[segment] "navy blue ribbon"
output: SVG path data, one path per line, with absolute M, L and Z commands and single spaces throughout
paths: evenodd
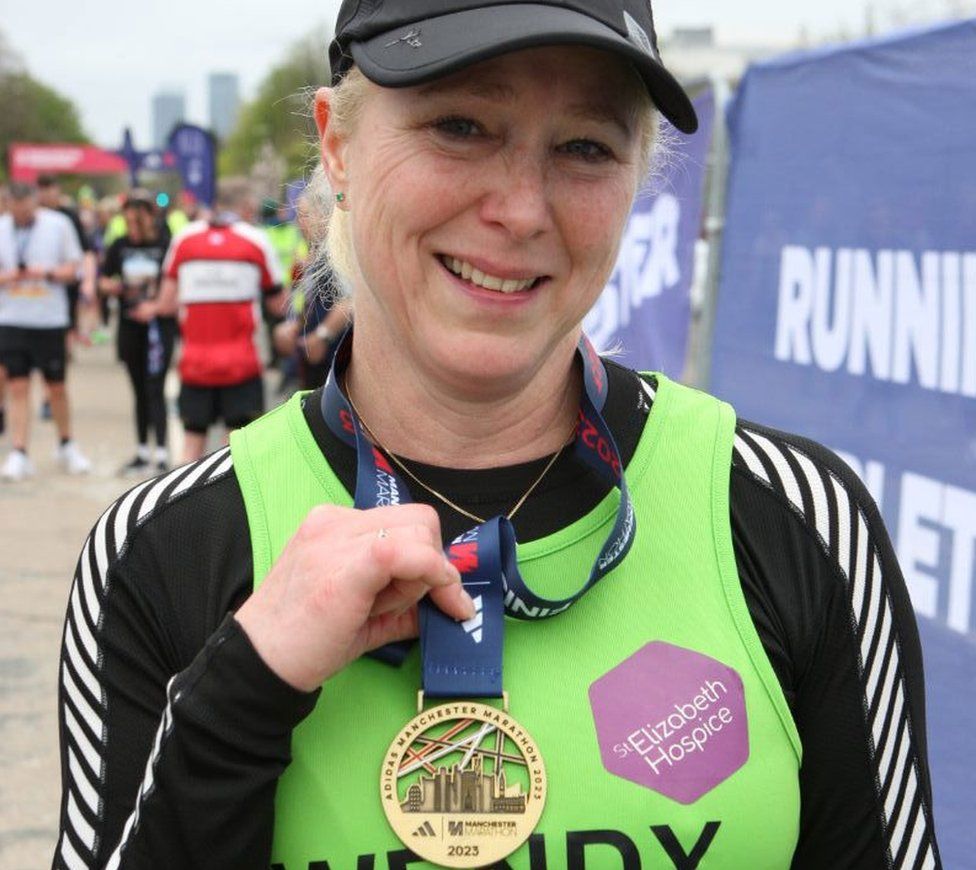
M 609 486 L 619 487 L 621 495 L 615 522 L 583 586 L 569 598 L 555 600 L 539 597 L 526 585 L 518 569 L 515 531 L 507 517 L 497 516 L 460 535 L 446 548 L 446 555 L 459 570 L 463 585 L 475 602 L 477 613 L 472 619 L 460 623 L 443 613 L 425 597 L 419 604 L 423 691 L 430 698 L 489 698 L 502 696 L 502 663 L 504 616 L 526 620 L 550 618 L 570 608 L 623 560 L 635 540 L 636 522 L 617 447 L 601 413 L 608 393 L 606 367 L 586 337 L 582 335 L 577 351 L 583 368 L 584 388 L 573 445 L 574 453 Z M 337 350 L 322 395 L 322 415 L 332 432 L 357 452 L 355 507 L 363 509 L 412 502 L 408 487 L 385 456 L 368 438 L 341 388 L 340 377 L 351 357 L 351 338 L 349 334 Z M 410 644 L 392 644 L 375 653 L 375 657 L 399 665 Z

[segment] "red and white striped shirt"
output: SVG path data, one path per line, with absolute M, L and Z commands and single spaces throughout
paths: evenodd
M 241 383 L 260 375 L 262 367 L 256 339 L 261 322 L 261 295 L 276 291 L 281 270 L 278 259 L 266 236 L 259 230 L 243 222 L 224 224 L 199 221 L 190 224 L 173 239 L 163 265 L 164 275 L 178 281 L 182 351 L 179 369 L 182 381 L 193 386 L 226 386 Z

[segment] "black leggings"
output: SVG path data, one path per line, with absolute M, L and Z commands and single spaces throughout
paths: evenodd
M 133 388 L 136 432 L 139 444 L 147 444 L 151 426 L 157 447 L 165 447 L 167 436 L 167 418 L 164 391 L 165 378 L 172 357 L 177 326 L 173 318 L 157 318 L 162 351 L 161 359 L 156 360 L 157 373 L 150 374 L 149 326 L 122 318 L 120 321 L 118 337 L 118 357 L 125 365 Z

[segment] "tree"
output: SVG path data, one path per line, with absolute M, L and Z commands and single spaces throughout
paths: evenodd
M 241 108 L 236 125 L 224 144 L 219 157 L 220 175 L 248 174 L 261 156 L 263 147 L 268 144 L 285 162 L 287 178 L 295 178 L 306 174 L 315 159 L 314 138 L 315 129 L 310 110 L 311 99 L 315 87 L 329 82 L 327 51 L 330 35 L 324 26 L 293 45 L 282 63 L 271 70 L 259 86 L 257 96 Z
M 11 142 L 23 141 L 36 142 L 72 142 L 85 143 L 89 141 L 82 128 L 77 110 L 69 99 L 29 75 L 18 55 L 11 48 L 0 31 L 0 152 L 5 156 Z M 6 161 L 0 167 L 0 182 L 6 178 Z

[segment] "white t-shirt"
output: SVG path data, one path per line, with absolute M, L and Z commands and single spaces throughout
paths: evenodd
M 0 271 L 16 270 L 21 262 L 30 268 L 53 269 L 68 263 L 80 264 L 83 254 L 73 225 L 65 215 L 50 209 L 38 208 L 32 226 L 24 228 L 16 227 L 10 214 L 0 216 Z M 66 328 L 69 324 L 68 300 L 65 285 L 57 282 L 38 280 L 26 280 L 0 286 L 0 325 L 27 328 Z

